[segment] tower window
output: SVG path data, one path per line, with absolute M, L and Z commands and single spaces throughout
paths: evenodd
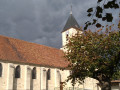
M 2 77 L 2 64 L 0 62 L 0 77 Z
M 68 41 L 69 33 L 69 31 L 66 31 L 66 41 Z
M 18 65 L 15 70 L 15 78 L 20 78 L 20 66 Z
M 36 79 L 36 67 L 34 67 L 32 71 L 32 79 Z
M 47 80 L 50 80 L 50 76 L 51 78 L 50 73 L 50 69 L 48 69 L 47 74 Z
M 66 41 L 68 41 L 68 34 L 66 34 Z

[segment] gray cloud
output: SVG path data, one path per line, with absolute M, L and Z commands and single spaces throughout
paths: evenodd
M 97 6 L 96 5 L 97 0 L 0 0 L 0 34 L 3 35 L 15 38 L 21 39 L 27 41 L 45 45 L 57 48 L 60 48 L 62 43 L 61 36 L 61 32 L 66 22 L 69 15 L 71 2 L 73 6 L 73 14 L 80 25 L 81 26 L 83 26 L 87 18 L 86 13 L 87 15 L 86 11 L 89 7 L 93 6 Z

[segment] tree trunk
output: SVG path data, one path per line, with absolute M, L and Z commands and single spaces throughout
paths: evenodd
M 60 90 L 63 90 L 63 82 L 60 82 Z
M 109 81 L 101 81 L 100 84 L 101 90 L 111 90 L 111 82 Z

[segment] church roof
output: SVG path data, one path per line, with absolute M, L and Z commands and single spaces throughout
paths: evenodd
M 53 67 L 59 68 L 63 68 L 67 67 L 68 63 L 63 56 L 64 56 L 64 54 L 62 50 L 50 47 L 49 47 L 42 45 L 37 44 L 28 42 L 25 41 L 12 38 L 3 36 L 0 35 L 0 61 L 6 61 L 20 63 L 30 64 L 42 66 Z
M 76 20 L 72 14 L 71 12 L 70 16 L 69 16 L 67 21 L 64 27 L 62 32 L 63 32 L 69 29 L 70 28 L 80 28 L 80 27 Z

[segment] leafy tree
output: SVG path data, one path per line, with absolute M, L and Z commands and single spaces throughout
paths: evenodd
M 98 28 L 102 26 L 102 24 L 97 20 L 100 20 L 108 22 L 112 22 L 114 17 L 113 16 L 113 10 L 115 10 L 119 8 L 119 2 L 120 4 L 119 0 L 98 0 L 97 2 L 97 6 L 93 8 L 93 7 L 88 9 L 88 11 L 87 9 L 88 15 L 87 16 L 91 18 L 91 20 L 86 22 L 85 25 L 84 29 L 85 31 L 88 27 L 88 26 L 92 25 L 96 25 L 97 28 L 98 26 Z
M 66 45 L 66 49 L 67 51 L 65 56 L 68 61 L 70 62 L 69 67 L 71 69 L 72 73 L 68 78 L 68 80 L 72 80 L 73 86 L 77 81 L 80 83 L 82 83 L 86 77 L 90 77 L 95 79 L 99 81 L 99 84 L 102 90 L 111 90 L 111 80 L 116 79 L 120 76 L 120 35 L 119 31 L 113 31 L 111 30 L 112 26 L 107 26 L 105 31 L 104 31 L 101 29 L 100 29 L 95 32 L 89 31 L 91 30 L 85 31 L 81 34 L 78 33 L 74 36 L 70 38 L 68 44 Z

